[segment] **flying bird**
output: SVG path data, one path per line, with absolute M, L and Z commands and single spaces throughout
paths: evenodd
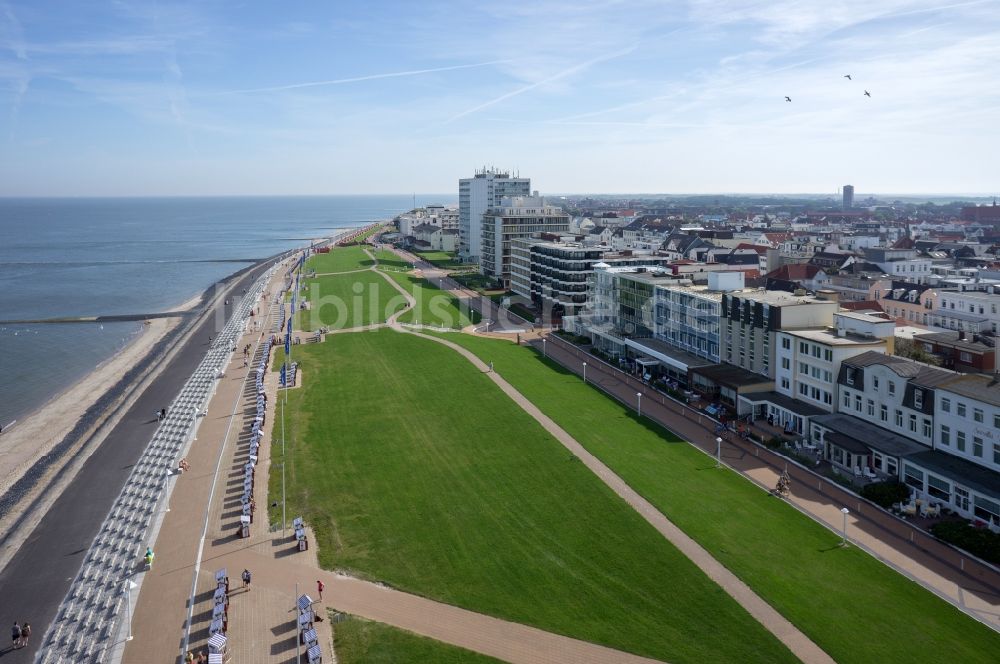
M 849 79 L 847 80 L 852 80 L 852 76 L 849 74 L 845 75 L 842 77 Z
M 789 96 L 785 96 L 785 100 L 786 102 L 790 102 L 792 101 L 790 97 Z
M 864 91 L 864 95 L 870 98 L 871 96 L 870 92 L 866 90 Z

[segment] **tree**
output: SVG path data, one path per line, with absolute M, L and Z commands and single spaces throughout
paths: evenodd
M 940 366 L 940 358 L 925 350 L 923 345 L 910 339 L 898 339 L 895 343 L 894 355 L 906 358 L 933 366 Z

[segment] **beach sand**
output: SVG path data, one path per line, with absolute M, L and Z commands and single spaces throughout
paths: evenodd
M 0 494 L 6 491 L 40 458 L 47 453 L 68 434 L 88 408 L 117 383 L 121 376 L 144 357 L 166 333 L 179 323 L 180 318 L 161 318 L 150 320 L 125 348 L 40 408 L 17 422 L 14 427 L 0 435 Z

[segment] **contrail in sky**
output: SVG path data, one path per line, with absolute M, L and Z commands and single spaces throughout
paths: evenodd
M 519 88 L 457 114 L 446 121 L 446 124 L 484 109 L 508 99 L 517 96 L 541 86 L 569 76 L 599 63 L 617 58 L 627 54 L 635 50 L 636 46 L 592 59 L 564 70 L 546 78 Z
M 482 67 L 508 62 L 508 60 L 494 60 L 486 62 L 407 71 L 384 73 L 347 78 L 307 82 L 260 88 L 225 91 L 216 94 L 264 93 L 314 87 L 328 86 L 382 79 L 404 77 L 464 69 Z

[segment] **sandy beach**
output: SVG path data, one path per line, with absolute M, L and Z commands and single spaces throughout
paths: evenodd
M 48 452 L 69 433 L 83 414 L 135 364 L 145 356 L 182 319 L 178 318 L 159 318 L 148 321 L 125 348 L 37 410 L 18 421 L 14 427 L 0 435 L 0 495 L 7 490 L 41 457 Z

